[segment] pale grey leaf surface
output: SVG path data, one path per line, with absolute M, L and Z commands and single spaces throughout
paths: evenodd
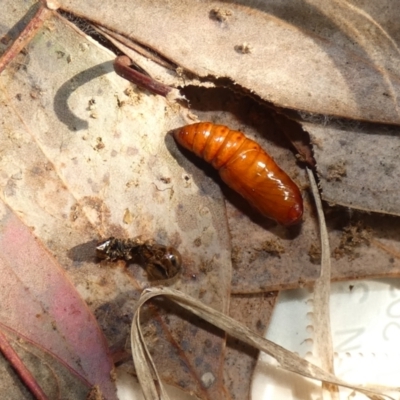
M 182 275 L 172 284 L 224 312 L 228 310 L 231 277 L 230 246 L 221 191 L 210 179 L 199 188 L 194 178 L 199 172 L 179 151 L 168 131 L 185 123 L 179 107 L 173 107 L 164 98 L 133 90 L 129 83 L 116 75 L 112 70 L 113 55 L 77 31 L 56 14 L 38 33 L 26 49 L 0 76 L 0 111 L 2 115 L 0 197 L 40 239 L 67 270 L 80 294 L 90 305 L 112 346 L 123 341 L 129 328 L 132 305 L 142 289 L 149 285 L 146 273 L 136 264 L 126 269 L 122 261 L 116 265 L 95 263 L 94 251 L 97 240 L 108 236 L 127 237 L 141 236 L 178 248 L 182 255 L 184 264 Z M 168 320 L 157 319 L 162 330 L 178 330 L 181 340 L 163 342 L 177 350 L 193 325 L 172 314 Z M 215 349 L 223 349 L 224 339 L 199 329 L 193 348 L 208 343 Z M 214 352 L 208 356 L 209 369 L 217 378 L 223 359 L 221 352 Z M 188 390 L 197 391 L 198 381 L 191 387 L 190 379 L 196 380 L 197 367 L 188 355 L 187 361 L 193 367 L 185 377 Z M 168 347 L 164 346 L 157 356 L 165 361 Z M 4 31 L 9 31 L 9 15 L 2 23 Z M 179 376 L 165 371 L 177 384 Z M 221 390 L 221 385 L 215 385 L 216 391 Z
M 61 7 L 71 12 L 110 28 L 155 51 L 184 69 L 198 76 L 211 79 L 223 77 L 259 95 L 262 99 L 273 103 L 277 106 L 315 113 L 333 115 L 354 119 L 399 123 L 399 50 L 400 34 L 396 26 L 396 17 L 399 13 L 398 3 L 388 1 L 384 3 L 344 2 L 323 0 L 303 1 L 218 1 L 196 2 L 187 0 L 110 2 L 102 8 L 94 1 L 61 0 Z
M 311 139 L 314 144 L 313 149 L 318 171 L 322 193 L 322 198 L 330 203 L 368 211 L 392 214 L 400 216 L 400 189 L 398 182 L 400 175 L 400 164 L 399 160 L 400 148 L 400 129 L 396 127 L 378 126 L 369 126 L 363 124 L 340 122 L 324 124 L 316 124 L 309 121 L 301 124 L 309 132 Z

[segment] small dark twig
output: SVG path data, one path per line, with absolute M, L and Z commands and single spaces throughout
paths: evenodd
M 170 92 L 172 88 L 154 80 L 154 79 L 132 68 L 131 69 L 132 61 L 126 56 L 120 56 L 115 59 L 114 64 L 114 69 L 117 74 L 131 82 L 140 87 L 148 90 L 153 93 L 166 97 Z

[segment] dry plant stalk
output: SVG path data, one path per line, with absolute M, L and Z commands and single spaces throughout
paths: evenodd
M 333 348 L 331 332 L 330 315 L 330 289 L 331 273 L 330 250 L 328 234 L 320 196 L 312 171 L 306 167 L 318 215 L 320 233 L 321 247 L 321 269 L 320 276 L 315 282 L 313 293 L 314 304 L 313 323 L 315 333 L 314 338 L 315 348 L 317 356 L 320 361 L 322 368 L 330 373 L 334 374 Z M 323 398 L 339 399 L 338 387 L 323 383 L 322 389 L 323 391 Z

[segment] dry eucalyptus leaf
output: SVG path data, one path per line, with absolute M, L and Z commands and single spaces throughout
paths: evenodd
M 199 170 L 183 156 L 167 133 L 170 129 L 185 124 L 178 108 L 174 108 L 163 98 L 133 90 L 130 84 L 117 76 L 112 69 L 113 55 L 82 35 L 55 14 L 39 32 L 28 46 L 0 76 L 0 107 L 3 120 L 1 142 L 1 199 L 27 225 L 34 229 L 35 234 L 66 269 L 83 298 L 89 303 L 112 346 L 123 343 L 128 329 L 132 307 L 143 288 L 149 285 L 145 270 L 135 264 L 126 269 L 122 261 L 116 265 L 95 262 L 95 246 L 98 239 L 110 236 L 131 237 L 139 235 L 180 249 L 185 268 L 173 285 L 224 312 L 228 310 L 231 274 L 230 247 L 221 191 L 210 179 L 201 187 L 196 185 Z M 160 359 L 165 360 L 170 352 L 184 354 L 183 343 L 197 327 L 175 315 L 163 317 L 153 309 L 160 327 L 158 335 L 164 346 L 155 350 Z M 214 349 L 209 359 L 211 372 L 221 384 L 210 389 L 201 387 L 201 393 L 209 391 L 209 398 L 217 397 L 221 386 L 224 339 L 199 329 L 198 340 L 201 345 L 208 344 Z M 198 393 L 203 373 L 195 365 L 197 351 L 186 357 L 192 367 L 186 390 Z M 2 33 L 8 31 L 12 14 L 11 10 L 1 21 Z M 169 342 L 169 330 L 179 333 L 181 341 Z M 179 385 L 180 375 L 173 375 L 174 383 Z M 126 217 L 126 209 L 131 213 L 130 224 Z
M 14 369 L 21 365 L 27 368 L 33 379 L 25 379 L 24 382 L 35 381 L 50 398 L 54 398 L 55 393 L 67 393 L 70 385 L 74 387 L 69 394 L 78 399 L 85 398 L 91 386 L 98 385 L 101 392 L 110 400 L 116 399 L 115 387 L 110 375 L 113 367 L 106 342 L 93 316 L 57 262 L 34 236 L 30 228 L 23 224 L 13 212 L 0 201 L 0 273 L 2 277 L 0 296 L 0 318 L 2 349 L 8 338 L 10 349 L 14 349 L 22 361 L 8 357 L 8 361 Z M 14 379 L 13 369 L 7 368 L 1 376 L 0 383 L 0 393 L 7 394 L 7 398 L 12 399 L 22 398 L 16 393 L 8 392 L 7 387 Z M 16 384 L 15 388 L 23 391 L 20 385 Z
M 25 366 L 33 373 L 35 378 L 49 399 L 63 398 L 86 399 L 90 389 L 87 381 L 79 377 L 66 366 L 63 359 L 59 359 L 44 349 L 15 336 L 12 332 L 8 332 L 7 335 L 10 342 Z M 9 361 L 1 357 L 0 360 L 0 371 L 1 375 L 0 386 L 0 392 L 3 398 L 12 399 L 29 399 L 33 398 L 25 386 L 21 383 L 20 378 L 10 366 Z M 113 392 L 101 393 L 107 396 L 107 399 L 117 399 L 113 388 Z M 99 367 L 98 363 L 92 365 L 92 371 L 94 371 Z
M 330 203 L 368 211 L 392 214 L 400 216 L 400 193 L 398 185 L 398 178 L 400 174 L 400 164 L 397 159 L 400 149 L 400 131 L 398 127 L 376 126 L 346 122 L 333 122 L 332 123 L 318 124 L 303 122 L 303 126 L 309 133 L 314 146 L 314 156 L 317 162 L 317 167 L 322 193 L 322 198 Z
M 304 223 L 301 228 L 301 233 L 286 231 L 277 226 L 267 229 L 250 220 L 246 215 L 237 218 L 235 209 L 228 205 L 228 213 L 232 239 L 233 255 L 232 293 L 253 293 L 271 290 L 280 290 L 313 285 L 320 273 L 321 250 L 316 231 L 316 222 Z M 331 250 L 332 277 L 333 281 L 341 280 L 400 276 L 400 231 L 397 219 L 390 216 L 370 215 L 325 207 Z
M 215 78 L 225 77 L 278 106 L 322 114 L 334 115 L 349 118 L 395 123 L 400 123 L 398 108 L 399 86 L 398 81 L 399 61 L 398 52 L 399 34 L 396 28 L 396 17 L 399 12 L 398 4 L 388 1 L 381 3 L 346 3 L 316 0 L 310 2 L 296 1 L 267 1 L 263 2 L 243 1 L 233 3 L 222 1 L 197 2 L 177 0 L 167 2 L 141 1 L 108 3 L 106 7 L 98 7 L 95 1 L 61 0 L 61 8 L 116 31 L 149 48 L 186 70 L 200 77 Z

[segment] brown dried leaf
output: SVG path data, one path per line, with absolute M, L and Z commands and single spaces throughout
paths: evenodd
M 369 126 L 365 124 L 352 123 L 340 121 L 331 123 L 321 124 L 302 122 L 304 129 L 308 131 L 314 146 L 313 150 L 322 191 L 322 198 L 332 204 L 338 204 L 348 207 L 368 211 L 392 214 L 400 216 L 400 193 L 397 181 L 400 174 L 400 165 L 398 158 L 400 147 L 400 129 L 396 127 L 380 126 Z
M 278 106 L 316 113 L 340 116 L 350 118 L 395 123 L 400 123 L 398 106 L 399 34 L 396 28 L 396 16 L 399 12 L 398 3 L 388 2 L 376 4 L 364 3 L 357 4 L 315 0 L 306 3 L 302 1 L 266 2 L 243 1 L 232 3 L 222 1 L 198 2 L 175 0 L 164 3 L 150 1 L 108 3 L 107 7 L 98 7 L 91 1 L 61 0 L 61 7 L 69 11 L 112 29 L 151 49 L 184 69 L 200 77 L 215 78 L 225 77 Z
M 111 235 L 126 237 L 142 235 L 179 248 L 183 256 L 184 268 L 182 275 L 171 284 L 183 291 L 187 291 L 224 312 L 228 310 L 231 277 L 230 248 L 221 193 L 218 187 L 203 180 L 204 186 L 196 186 L 198 170 L 182 155 L 167 131 L 184 123 L 178 108 L 172 106 L 164 99 L 132 90 L 129 84 L 112 73 L 112 56 L 69 25 L 55 14 L 45 25 L 24 52 L 0 76 L 0 104 L 3 120 L 1 142 L 1 198 L 20 218 L 24 225 L 33 227 L 36 235 L 67 270 L 81 294 L 90 305 L 113 348 L 124 343 L 129 326 L 132 307 L 142 289 L 150 284 L 141 266 L 135 264 L 126 269 L 122 261 L 115 266 L 95 263 L 95 247 L 97 240 Z M 154 347 L 160 360 L 167 360 L 170 353 L 184 353 L 184 342 L 190 340 L 194 329 L 199 331 L 197 340 L 201 345 L 210 344 L 213 350 L 207 359 L 210 371 L 216 379 L 216 384 L 210 389 L 202 387 L 203 365 L 197 366 L 194 359 L 200 350 L 186 356 L 193 369 L 184 376 L 186 390 L 197 393 L 199 397 L 222 398 L 219 393 L 223 388 L 221 367 L 225 339 L 198 328 L 178 315 L 162 316 L 161 310 L 154 319 L 163 348 Z M 178 374 L 171 375 L 169 366 L 164 374 L 178 385 L 181 378 Z M 10 11 L 2 21 L 4 28 L 10 24 Z M 170 341 L 172 329 L 179 336 L 178 340 Z M 131 223 L 125 218 L 127 209 L 131 215 Z
M 233 265 L 232 292 L 237 293 L 253 293 L 271 290 L 287 289 L 313 285 L 319 275 L 321 250 L 316 232 L 316 223 L 308 213 L 299 233 L 292 231 L 286 231 L 279 227 L 266 228 L 251 221 L 246 217 L 237 218 L 233 209 L 228 206 L 233 248 Z M 395 218 L 390 216 L 370 215 L 339 209 L 332 209 L 325 207 L 331 250 L 332 277 L 333 281 L 342 280 L 400 276 L 400 230 Z M 278 246 L 278 251 L 271 251 L 271 246 Z

